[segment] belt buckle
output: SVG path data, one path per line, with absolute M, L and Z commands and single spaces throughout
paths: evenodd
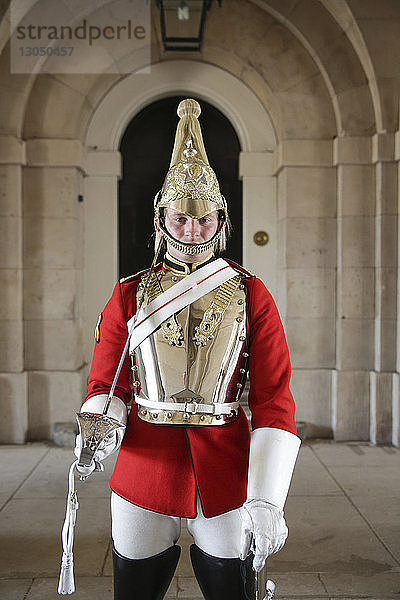
M 194 400 L 190 401 L 185 401 L 184 406 L 184 413 L 190 415 L 194 415 L 197 413 L 198 409 L 198 401 Z M 190 406 L 190 410 L 189 408 Z

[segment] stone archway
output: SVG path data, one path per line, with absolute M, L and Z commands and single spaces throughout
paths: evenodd
M 118 149 L 121 137 L 128 123 L 147 104 L 172 94 L 188 94 L 206 100 L 217 108 L 230 120 L 236 131 L 242 148 L 239 171 L 243 182 L 243 249 L 244 265 L 255 270 L 266 280 L 274 293 L 277 289 L 277 225 L 275 183 L 273 176 L 273 154 L 276 144 L 276 138 L 269 115 L 254 93 L 234 76 L 212 65 L 191 61 L 173 61 L 155 64 L 148 75 L 133 74 L 113 87 L 103 100 L 93 115 L 85 140 L 87 155 L 85 190 L 84 304 L 85 310 L 83 324 L 84 358 L 89 363 L 92 350 L 91 333 L 96 316 L 109 295 L 117 277 L 117 183 L 121 173 L 120 155 Z M 253 235 L 259 229 L 267 229 L 271 242 L 261 249 L 252 242 Z M 98 264 L 102 264 L 102 278 L 98 277 Z
M 124 277 L 145 269 L 151 264 L 154 255 L 153 200 L 160 187 L 160 175 L 167 172 L 171 157 L 171 148 L 178 119 L 177 112 L 178 103 L 183 100 L 182 96 L 170 96 L 151 103 L 131 121 L 125 131 L 120 144 L 120 152 L 122 156 L 123 174 L 119 183 L 118 213 L 119 227 L 119 276 Z M 242 185 L 238 174 L 240 146 L 237 136 L 230 122 L 214 107 L 203 100 L 201 104 L 201 124 L 207 156 L 217 176 L 221 192 L 227 200 L 233 235 L 229 237 L 226 256 L 242 265 Z
M 85 76 L 13 76 L 9 71 L 9 47 L 5 46 L 0 58 L 2 99 L 0 149 L 1 175 L 7 201 L 2 221 L 3 232 L 3 290 L 1 379 L 4 413 L 10 415 L 0 434 L 7 441 L 46 435 L 55 416 L 69 418 L 71 397 L 80 400 L 82 364 L 90 360 L 93 322 L 117 278 L 117 185 L 120 172 L 119 140 L 129 120 L 149 103 L 176 92 L 207 100 L 224 113 L 236 129 L 242 148 L 240 167 L 246 203 L 243 219 L 247 231 L 243 262 L 266 279 L 284 316 L 294 368 L 292 381 L 301 420 L 332 427 L 337 439 L 363 439 L 399 443 L 398 210 L 398 75 L 395 61 L 385 61 L 385 47 L 398 56 L 398 39 L 390 34 L 398 24 L 398 7 L 379 6 L 380 19 L 374 2 L 310 0 L 308 4 L 267 0 L 235 1 L 211 8 L 202 51 L 194 62 L 181 55 L 173 61 L 163 54 L 155 22 L 152 71 L 148 74 Z M 261 250 L 250 242 L 256 229 L 265 229 L 270 235 L 271 242 Z M 0 47 L 8 38 L 8 23 L 5 17 L 0 24 Z M 87 243 L 83 261 L 82 238 Z

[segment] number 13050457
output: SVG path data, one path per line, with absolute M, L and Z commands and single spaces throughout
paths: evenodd
M 19 46 L 19 52 L 21 56 L 71 56 L 74 50 L 74 46 Z

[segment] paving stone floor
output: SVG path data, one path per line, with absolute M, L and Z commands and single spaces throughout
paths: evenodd
M 365 443 L 310 442 L 302 446 L 286 508 L 290 536 L 283 550 L 269 560 L 269 575 L 276 583 L 276 599 L 372 599 L 379 600 L 400 598 L 400 450 L 392 447 L 378 447 Z M 60 557 L 60 531 L 64 517 L 67 470 L 73 458 L 71 450 L 42 443 L 20 446 L 0 446 L 0 600 L 53 600 L 58 597 L 56 592 Z M 112 600 L 112 571 L 109 540 L 110 533 L 108 480 L 112 470 L 112 459 L 108 460 L 105 473 L 95 473 L 86 483 L 77 483 L 80 506 L 77 516 L 75 550 L 76 600 Z M 188 557 L 189 535 L 184 528 L 180 543 L 184 550 L 176 574 L 166 598 L 198 600 L 202 597 L 193 575 Z

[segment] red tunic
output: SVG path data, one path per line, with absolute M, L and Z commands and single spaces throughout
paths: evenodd
M 137 505 L 164 514 L 193 518 L 196 514 L 196 490 L 200 497 L 204 514 L 209 517 L 240 507 L 246 499 L 250 431 L 243 409 L 234 422 L 220 426 L 172 426 L 147 423 L 138 418 L 135 402 L 130 414 L 126 431 L 110 483 L 114 492 Z M 294 419 L 294 402 L 289 388 L 290 372 L 289 354 L 281 321 L 272 297 L 259 278 L 251 276 L 242 280 L 247 289 L 246 304 L 249 347 L 249 373 L 250 381 L 249 404 L 252 415 L 252 428 L 269 427 L 279 428 L 296 434 Z M 127 322 L 136 312 L 136 292 L 141 273 L 117 284 L 102 314 L 85 400 L 97 394 L 108 393 L 127 337 Z M 129 357 L 126 357 L 114 394 L 128 404 L 131 398 Z

